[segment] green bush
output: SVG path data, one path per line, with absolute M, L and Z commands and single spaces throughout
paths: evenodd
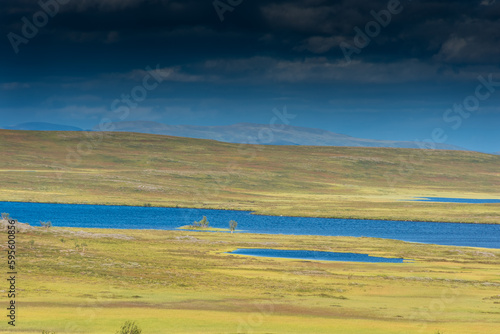
M 230 228 L 231 232 L 232 234 L 236 228 L 238 224 L 236 221 L 232 220 L 229 223 Z
M 47 222 L 40 221 L 41 226 L 46 227 L 44 228 L 48 228 L 52 227 L 52 225 L 51 221 L 47 221 Z
M 119 331 L 116 332 L 116 334 L 141 334 L 142 332 L 142 330 L 134 323 L 136 322 L 126 321 L 122 326 Z
M 195 227 L 207 228 L 209 225 L 209 223 L 206 217 L 207 216 L 203 216 L 202 220 L 193 222 L 192 226 Z

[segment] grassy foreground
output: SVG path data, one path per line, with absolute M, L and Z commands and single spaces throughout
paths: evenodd
M 9 328 L 4 320 L 0 325 L 0 333 L 40 333 L 43 329 L 60 333 L 114 333 L 125 320 L 136 320 L 145 333 L 371 333 L 495 333 L 500 327 L 500 250 L 428 245 L 370 238 L 268 235 L 238 233 L 234 234 L 213 232 L 44 228 L 28 228 L 18 235 L 18 318 L 15 330 Z M 258 258 L 225 254 L 235 248 L 258 248 L 297 249 L 367 253 L 372 255 L 414 259 L 415 263 L 351 263 Z
M 448 204 L 413 202 L 406 201 L 416 196 L 479 198 L 500 198 L 500 156 L 472 152 L 378 148 L 269 146 L 231 144 L 213 141 L 144 134 L 126 133 L 47 132 L 0 130 L 0 201 L 20 201 L 159 206 L 250 210 L 260 214 L 352 218 L 488 223 L 500 223 L 500 204 Z

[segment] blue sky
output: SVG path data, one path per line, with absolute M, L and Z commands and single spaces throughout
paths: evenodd
M 289 113 L 297 115 L 289 125 L 313 127 L 364 138 L 398 140 L 431 140 L 433 131 L 438 128 L 446 136 L 446 143 L 484 152 L 500 152 L 500 86 L 492 86 L 494 91 L 478 90 L 488 98 L 474 100 L 480 77 L 495 83 L 500 82 L 500 4 L 493 0 L 463 1 L 397 1 L 249 0 L 225 2 L 222 22 L 212 1 L 128 0 L 89 0 L 70 2 L 59 0 L 32 1 L 24 0 L 7 0 L 2 2 L 0 24 L 4 38 L 0 44 L 0 127 L 24 122 L 41 121 L 91 128 L 105 118 L 121 121 L 113 101 L 141 91 L 148 66 L 162 79 L 131 110 L 124 121 L 145 120 L 170 124 L 223 125 L 241 122 L 268 123 L 273 116 L 272 110 L 286 105 Z M 470 105 L 467 119 L 453 110 L 454 104 L 473 103 L 477 100 L 479 105 Z M 26 21 L 38 24 L 36 35 L 26 27 Z M 356 31 L 361 31 L 369 38 L 368 42 Z

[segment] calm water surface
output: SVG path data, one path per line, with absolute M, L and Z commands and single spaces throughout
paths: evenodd
M 455 203 L 476 204 L 489 204 L 500 203 L 500 199 L 480 199 L 458 198 L 454 198 L 432 197 L 419 197 L 414 200 L 415 201 L 435 202 L 448 203 Z
M 365 262 L 378 263 L 382 262 L 387 263 L 403 263 L 405 259 L 399 258 L 391 258 L 370 256 L 366 254 L 333 252 L 300 250 L 288 250 L 266 249 L 238 249 L 227 254 L 250 255 L 248 256 L 264 257 L 285 258 L 307 260 L 336 261 L 361 262 Z
M 229 228 L 229 220 L 236 220 L 238 224 L 238 229 L 252 233 L 307 235 L 370 237 L 394 239 L 405 241 L 446 245 L 467 246 L 493 248 L 500 248 L 500 225 L 392 221 L 374 220 L 314 218 L 252 215 L 250 212 L 242 211 L 195 209 L 118 206 L 55 204 L 9 202 L 0 202 L 0 212 L 8 212 L 14 218 L 24 223 L 39 226 L 39 221 L 51 221 L 54 226 L 97 228 L 138 229 L 157 229 L 170 230 L 193 222 L 206 216 L 212 227 Z

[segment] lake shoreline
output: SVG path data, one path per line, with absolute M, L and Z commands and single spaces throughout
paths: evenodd
M 473 222 L 467 221 L 468 222 L 448 220 L 442 216 L 440 220 L 418 219 L 389 219 L 382 217 L 374 217 L 370 218 L 360 217 L 324 216 L 281 214 L 263 213 L 256 211 L 214 206 L 205 206 L 201 207 L 195 206 L 177 206 L 143 205 L 121 204 L 114 204 L 95 202 L 96 203 L 84 202 L 86 203 L 79 202 L 35 201 L 18 201 L 0 200 L 0 203 L 22 203 L 45 204 L 79 205 L 88 205 L 109 206 L 147 208 L 160 208 L 183 209 L 217 210 L 228 211 L 249 212 L 251 215 L 262 216 L 283 217 L 308 218 L 343 219 L 347 220 L 388 221 L 408 222 L 441 223 L 446 224 L 450 223 L 457 224 L 472 224 L 495 225 L 500 225 L 500 222 L 481 222 L 477 221 Z M 431 204 L 442 204 L 441 202 L 419 201 L 406 200 L 404 201 Z M 482 203 L 478 204 L 469 204 L 474 206 L 487 205 L 498 205 L 498 203 Z M 465 203 L 447 203 L 445 204 L 462 205 Z
M 0 211 L 9 213 L 15 219 L 34 226 L 50 221 L 53 226 L 81 228 L 105 228 L 125 230 L 173 230 L 190 226 L 204 216 L 208 218 L 207 225 L 214 230 L 220 230 L 227 234 L 230 221 L 236 221 L 245 232 L 278 236 L 279 235 L 341 236 L 377 238 L 429 244 L 491 248 L 500 248 L 500 229 L 494 224 L 463 224 L 452 223 L 442 224 L 434 222 L 416 222 L 383 220 L 343 219 L 255 215 L 248 211 L 207 209 L 197 209 L 154 207 L 66 204 L 20 202 L 0 202 L 4 206 Z

